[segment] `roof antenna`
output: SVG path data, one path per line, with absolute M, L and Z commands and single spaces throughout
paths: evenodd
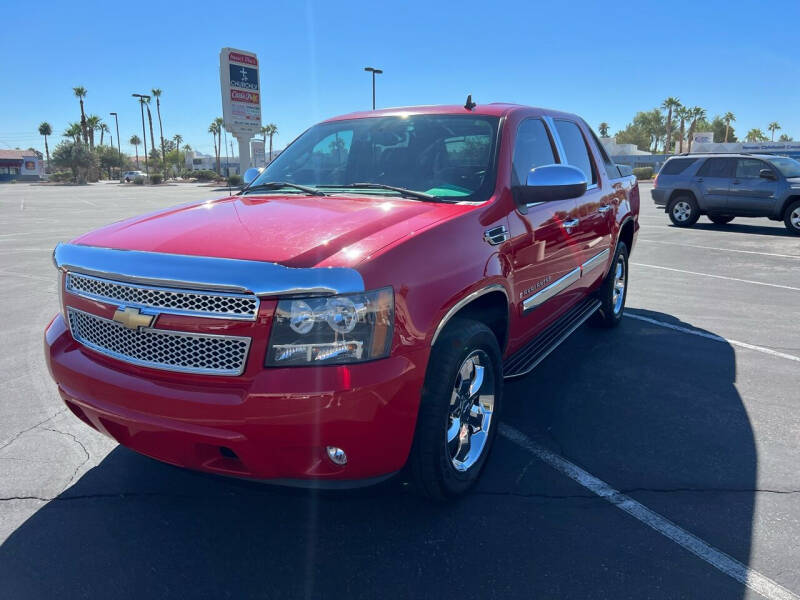
M 474 102 L 473 102 L 471 94 L 470 93 L 467 97 L 466 104 L 465 102 L 464 108 L 467 110 L 471 111 L 478 105 Z

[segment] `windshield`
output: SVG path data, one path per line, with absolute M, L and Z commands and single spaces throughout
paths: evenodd
M 468 115 L 424 115 L 372 117 L 324 123 L 311 127 L 274 160 L 250 186 L 254 187 L 269 182 L 288 182 L 307 186 L 331 188 L 351 186 L 355 183 L 382 184 L 422 192 L 437 198 L 462 201 L 486 201 L 493 191 L 495 179 L 495 156 L 499 118 Z M 397 191 L 365 188 L 363 193 L 396 195 Z
M 800 162 L 796 161 L 796 160 L 784 157 L 776 157 L 767 159 L 770 163 L 780 171 L 783 176 L 787 178 L 800 177 Z

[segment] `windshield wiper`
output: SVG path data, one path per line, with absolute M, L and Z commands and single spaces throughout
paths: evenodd
M 309 195 L 318 196 L 326 196 L 327 194 L 313 187 L 287 182 L 266 182 L 251 186 L 250 186 L 241 191 L 240 196 L 248 192 L 260 190 L 277 190 L 283 188 L 291 188 L 302 191 Z
M 338 188 L 353 189 L 357 188 L 368 189 L 382 189 L 396 192 L 405 197 L 427 201 L 440 202 L 447 202 L 447 201 L 432 195 L 418 191 L 400 187 L 377 183 L 362 182 L 340 185 L 325 185 L 319 187 L 332 188 Z

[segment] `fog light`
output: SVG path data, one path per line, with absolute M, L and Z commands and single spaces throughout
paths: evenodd
M 347 456 L 345 452 L 340 448 L 332 446 L 327 446 L 326 448 L 329 459 L 334 463 L 338 465 L 345 465 L 347 462 Z

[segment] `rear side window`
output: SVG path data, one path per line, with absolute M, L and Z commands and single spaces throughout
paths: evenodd
M 519 125 L 514 149 L 513 162 L 512 185 L 523 185 L 527 180 L 527 175 L 532 168 L 557 163 L 549 135 L 541 119 L 526 119 Z
M 735 159 L 729 158 L 709 158 L 700 168 L 696 176 L 705 177 L 719 177 L 728 178 L 733 176 L 733 174 L 735 163 Z
M 681 173 L 687 169 L 692 164 L 697 160 L 694 158 L 674 158 L 667 161 L 662 167 L 659 173 L 661 175 L 676 175 Z
M 566 155 L 566 163 L 582 170 L 586 177 L 588 182 L 592 184 L 597 183 L 597 178 L 595 170 L 589 155 L 588 149 L 582 133 L 576 123 L 570 121 L 556 120 L 555 122 L 556 128 Z
M 593 130 L 589 129 L 597 151 L 598 151 L 604 163 L 608 177 L 612 179 L 618 178 L 623 176 L 618 167 L 608 155 L 604 147 L 597 137 Z

